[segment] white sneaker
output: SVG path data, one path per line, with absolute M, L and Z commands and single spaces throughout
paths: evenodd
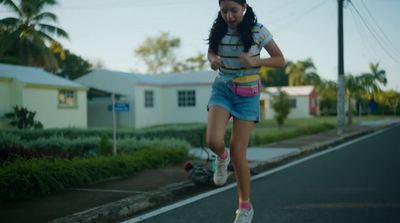
M 252 207 L 250 210 L 242 209 L 238 209 L 236 212 L 236 217 L 234 223 L 251 223 L 254 213 L 254 211 Z
M 213 176 L 213 180 L 215 184 L 215 185 L 220 186 L 224 185 L 226 182 L 228 177 L 228 173 L 227 169 L 230 161 L 230 156 L 228 150 L 227 153 L 227 157 L 225 160 L 221 160 L 218 156 L 217 159 L 215 161 L 215 171 Z

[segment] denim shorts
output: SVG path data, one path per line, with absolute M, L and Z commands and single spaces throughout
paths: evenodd
M 223 108 L 230 113 L 230 115 L 240 120 L 248 121 L 252 121 L 256 123 L 259 122 L 260 106 L 260 95 L 245 97 L 239 96 L 230 90 L 227 84 L 222 78 L 218 76 L 215 79 L 213 84 L 210 98 L 207 106 L 207 110 L 213 106 L 218 106 Z

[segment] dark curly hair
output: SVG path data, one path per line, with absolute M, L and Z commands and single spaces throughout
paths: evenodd
M 248 52 L 250 48 L 253 44 L 254 40 L 252 32 L 253 27 L 257 24 L 257 19 L 255 14 L 252 8 L 248 5 L 244 16 L 242 22 L 238 25 L 237 29 L 240 35 L 240 38 L 243 43 L 244 47 L 244 52 Z M 211 50 L 217 53 L 218 51 L 219 44 L 221 40 L 225 35 L 227 33 L 228 27 L 227 23 L 224 20 L 220 12 L 218 12 L 218 15 L 214 22 L 209 34 L 208 43 Z M 233 1 L 241 5 L 246 4 L 246 0 L 228 0 Z M 219 0 L 219 5 L 223 1 L 229 1 L 227 0 Z

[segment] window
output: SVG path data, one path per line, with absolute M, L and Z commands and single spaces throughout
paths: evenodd
M 297 107 L 297 103 L 296 99 L 289 99 L 289 102 L 290 108 L 296 108 Z
M 146 108 L 150 108 L 154 107 L 154 91 L 150 90 L 145 90 L 144 95 L 144 105 Z
M 181 90 L 183 91 L 178 91 L 178 107 L 195 107 L 196 105 L 196 98 L 195 91 L 193 90 Z
M 59 90 L 58 97 L 58 103 L 59 107 L 77 107 L 76 92 L 72 90 Z

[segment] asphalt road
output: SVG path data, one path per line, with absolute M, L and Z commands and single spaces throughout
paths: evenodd
M 318 222 L 325 223 L 344 223 L 349 222 L 356 223 L 400 223 L 400 126 L 398 126 L 349 145 L 267 175 L 252 182 L 252 200 L 255 210 L 254 223 L 281 223 L 285 222 L 302 223 Z M 139 222 L 148 223 L 228 223 L 234 221 L 234 212 L 237 207 L 236 189 L 232 188 L 225 191 L 144 220 Z

